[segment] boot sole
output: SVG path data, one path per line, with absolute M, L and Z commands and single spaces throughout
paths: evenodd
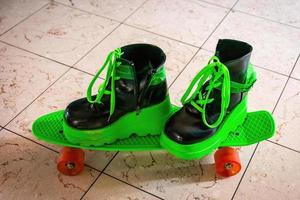
M 69 126 L 64 120 L 63 127 L 64 135 L 68 141 L 74 144 L 78 144 L 84 146 L 100 146 L 106 144 L 110 144 L 114 142 L 119 139 L 123 139 L 128 138 L 135 133 L 138 136 L 154 135 L 158 135 L 162 133 L 164 126 L 166 121 L 172 113 L 172 107 L 168 96 L 164 101 L 160 103 L 140 110 L 139 114 L 132 112 L 125 115 L 113 123 L 104 128 L 98 129 L 88 130 L 76 129 Z
M 239 103 L 225 119 L 215 134 L 209 138 L 203 141 L 192 144 L 186 144 L 188 145 L 178 143 L 172 140 L 163 132 L 160 138 L 160 143 L 162 147 L 166 149 L 172 154 L 179 158 L 189 160 L 197 159 L 209 154 L 214 150 L 219 147 L 221 143 L 225 140 L 230 133 L 235 133 L 238 127 L 243 124 L 244 121 L 247 114 L 247 96 Z

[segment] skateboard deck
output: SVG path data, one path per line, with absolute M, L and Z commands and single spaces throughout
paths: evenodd
M 133 135 L 126 139 L 118 140 L 111 144 L 107 144 L 100 146 L 88 146 L 70 143 L 64 135 L 63 130 L 63 116 L 64 110 L 59 111 L 47 114 L 37 119 L 34 123 L 32 129 L 33 134 L 39 139 L 45 141 L 49 143 L 65 146 L 95 150 L 112 151 L 131 151 L 154 150 L 159 150 L 163 149 L 160 144 L 160 135 L 155 135 L 139 136 Z M 235 132 L 229 133 L 227 137 L 220 145 L 220 147 L 233 146 L 243 146 L 253 144 L 264 140 L 272 137 L 275 131 L 275 124 L 273 118 L 269 112 L 265 111 L 248 112 L 243 125 L 239 126 Z

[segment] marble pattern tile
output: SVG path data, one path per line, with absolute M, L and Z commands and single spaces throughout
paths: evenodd
M 0 35 L 2 34 L 21 21 L 48 3 L 47 1 L 35 0 L 13 0 L 7 1 L 4 0 L 0 1 Z
M 68 69 L 68 67 L 7 45 L 0 43 L 0 199 L 80 199 L 89 187 L 84 199 L 156 199 L 155 195 L 167 200 L 224 199 L 238 199 L 299 199 L 300 174 L 298 169 L 300 164 L 299 151 L 299 105 L 300 81 L 290 78 L 274 113 L 277 135 L 269 141 L 260 143 L 243 179 L 239 185 L 246 166 L 254 150 L 255 145 L 239 148 L 242 165 L 242 171 L 236 176 L 226 179 L 215 176 L 213 153 L 200 160 L 188 161 L 178 159 L 164 151 L 122 152 L 117 155 L 97 181 L 93 182 L 100 172 L 92 169 L 103 170 L 116 153 L 86 150 L 86 164 L 93 168 L 86 167 L 82 174 L 72 177 L 61 175 L 56 169 L 56 158 L 59 147 L 38 140 L 31 134 L 31 125 L 38 116 L 60 109 L 64 109 L 68 103 L 85 95 L 86 89 L 92 76 L 72 68 L 48 89 L 48 87 Z M 172 102 L 180 106 L 180 99 L 193 77 L 205 66 L 213 51 L 219 38 L 232 38 L 247 41 L 254 46 L 252 62 L 255 66 L 258 79 L 250 93 L 248 106 L 250 111 L 264 109 L 272 111 L 284 87 L 287 77 L 261 68 L 262 67 L 288 76 L 300 52 L 300 43 L 299 2 L 290 0 L 285 1 L 273 0 L 240 0 L 229 14 L 204 45 L 204 50 L 200 50 L 196 56 L 189 62 L 197 50 L 196 46 L 201 46 L 234 4 L 236 0 L 149 0 L 134 14 L 130 16 L 136 8 L 143 4 L 144 0 L 125 0 L 121 2 L 92 0 L 56 0 L 62 3 L 46 0 L 12 0 L 8 1 L 0 0 L 0 40 L 68 65 L 73 65 L 87 53 L 89 54 L 74 67 L 92 74 L 99 69 L 109 52 L 115 48 L 134 43 L 152 43 L 162 48 L 167 54 L 166 68 Z M 300 80 L 300 61 L 298 61 L 291 76 Z M 4 128 L 1 128 L 20 112 L 22 112 Z M 122 20 L 128 18 L 125 23 L 116 28 Z M 14 27 L 12 27 L 29 16 L 31 17 Z M 39 97 L 23 111 L 21 111 L 36 98 Z M 31 16 L 30 15 L 45 5 L 46 6 Z M 35 142 L 42 144 L 54 151 L 43 147 Z M 46 92 L 38 97 L 46 88 Z M 133 187 L 123 182 L 130 183 Z M 96 48 L 89 52 L 97 44 Z
M 291 76 L 300 80 L 300 56 L 299 54 L 299 58 L 291 75 Z
M 299 153 L 290 150 L 268 142 L 264 142 L 259 144 L 259 146 L 255 154 L 236 194 L 234 199 L 238 200 L 249 199 L 258 199 L 262 200 L 277 199 L 299 199 L 300 195 L 299 187 L 300 183 L 300 171 L 297 169 L 300 164 L 300 158 Z
M 228 179 L 223 179 L 216 177 L 213 158 L 212 154 L 200 160 L 189 161 L 178 159 L 166 152 L 162 151 L 156 151 L 148 152 L 131 152 L 130 153 L 120 152 L 105 170 L 105 172 L 111 175 L 158 196 L 165 199 L 172 200 L 177 200 L 185 199 L 189 200 L 196 199 L 230 199 L 240 179 L 244 169 L 237 175 Z M 254 149 L 254 146 L 249 146 L 244 148 L 240 149 L 240 158 L 243 166 L 245 167 Z
M 23 109 L 32 101 L 62 74 L 69 68 L 64 66 L 40 57 L 23 51 L 7 45 L 0 43 L 0 125 L 4 126 L 10 120 Z
M 73 7 L 86 11 L 115 20 L 122 21 L 124 20 L 131 14 L 141 5 L 142 5 L 144 1 L 140 0 L 125 0 L 121 1 L 101 0 L 87 0 L 89 1 L 83 0 L 59 0 L 57 1 Z
M 49 147 L 57 151 L 62 147 L 54 145 L 48 144 L 45 142 L 37 140 L 32 134 L 31 129 L 32 124 L 35 119 L 44 114 L 62 109 L 63 109 L 71 102 L 77 99 L 85 96 L 88 84 L 92 77 L 82 72 L 75 70 L 71 70 L 66 74 L 57 82 L 51 87 L 32 104 L 27 108 L 15 119 L 7 126 L 9 129 L 28 138 L 32 139 Z M 86 163 L 98 169 L 98 170 L 102 170 L 115 153 L 115 152 L 90 151 L 88 150 L 84 152 L 86 152 Z
M 159 1 L 153 0 L 149 0 L 134 14 L 124 22 L 166 36 L 191 44 L 198 46 L 201 46 L 202 44 L 220 21 L 226 15 L 227 9 L 221 8 L 204 2 L 193 0 L 176 0 L 172 1 L 165 0 Z
M 89 200 L 98 199 L 101 197 L 101 199 L 106 200 L 129 199 L 127 200 L 153 200 L 158 199 L 158 198 L 139 190 L 129 185 L 122 183 L 122 182 L 108 176 L 104 174 L 103 173 L 93 186 L 84 197 L 83 200 Z
M 267 110 L 272 111 L 278 99 L 287 79 L 287 77 L 259 68 L 255 67 L 256 72 L 257 76 L 257 80 L 253 88 L 249 91 L 248 110 L 250 111 L 263 110 Z M 191 81 L 196 75 L 207 63 L 209 59 L 213 54 L 204 50 L 200 50 L 198 54 L 194 58 L 180 76 L 171 87 L 170 91 L 172 102 L 177 105 L 181 105 L 180 100 L 189 85 Z
M 0 164 L 0 198 L 3 199 L 79 199 L 88 188 L 98 175 L 98 172 L 86 167 L 80 175 L 72 177 L 61 175 L 56 169 L 56 161 L 57 154 L 10 132 L 3 130 L 0 133 L 0 149 L 1 147 L 0 155 L 1 159 Z
M 300 49 L 300 29 L 297 29 L 252 16 L 235 11 L 230 13 L 223 22 L 205 44 L 203 48 L 210 50 L 214 50 L 217 43 L 218 39 L 229 38 L 245 41 L 253 45 L 254 50 L 252 56 L 252 60 L 253 64 L 288 75 L 290 72 L 298 56 Z
M 67 7 L 56 3 L 53 3 L 32 16 L 27 20 L 3 35 L 0 39 L 14 45 L 25 49 L 66 64 L 72 65 L 77 61 L 97 43 L 100 41 L 116 27 L 119 23 L 90 14 Z
M 248 110 L 251 111 L 263 110 L 267 110 L 270 112 L 272 112 L 288 78 L 288 77 L 260 68 L 254 66 L 256 72 L 257 80 L 252 88 L 249 93 L 248 104 Z
M 166 66 L 167 76 L 168 83 L 170 84 L 184 67 L 196 52 L 197 48 L 193 47 L 168 39 L 159 36 L 140 30 L 124 25 L 122 25 L 116 30 L 102 42 L 94 49 L 83 59 L 75 66 L 80 69 L 88 72 L 94 74 L 97 72 L 104 62 L 108 53 L 116 48 L 124 46 L 129 44 L 140 43 L 148 43 L 156 45 L 160 47 L 165 52 L 167 57 L 165 65 Z M 105 73 L 104 71 L 102 77 L 105 78 Z
M 240 10 L 244 12 L 263 17 L 273 20 L 277 21 L 294 26 L 299 27 L 300 27 L 300 17 L 299 13 L 300 7 L 300 1 L 290 0 L 284 0 L 286 1 L 278 0 L 240 0 L 235 7 L 236 10 Z
M 274 114 L 276 122 L 277 128 L 277 132 L 275 136 L 272 141 L 276 142 L 283 145 L 287 146 L 300 152 L 300 137 L 299 133 L 300 123 L 300 81 L 292 79 L 289 79 L 288 83 L 276 108 Z
M 234 5 L 237 0 L 203 0 L 204 2 L 208 2 L 214 4 L 226 7 L 226 8 L 230 8 Z

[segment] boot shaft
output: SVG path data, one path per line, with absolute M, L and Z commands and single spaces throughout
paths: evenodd
M 164 100 L 167 95 L 168 95 L 164 64 L 166 59 L 166 56 L 162 50 L 158 47 L 153 45 L 147 44 L 131 44 L 133 45 L 128 45 L 121 48 L 123 54 L 119 60 L 122 64 L 116 70 L 116 75 L 120 78 L 116 83 L 116 90 L 120 92 L 116 94 L 121 98 L 127 97 L 129 105 L 124 105 L 130 107 L 134 105 L 138 108 L 145 107 L 158 103 Z
M 241 41 L 226 39 L 220 39 L 218 42 L 215 55 L 218 57 L 220 61 L 226 65 L 229 71 L 230 75 L 231 81 L 242 83 L 244 83 L 245 79 L 246 79 L 247 71 L 252 51 L 252 46 L 247 43 Z
M 245 42 L 240 41 L 236 40 L 226 39 L 220 39 L 217 45 L 215 54 L 224 65 L 228 68 L 230 75 L 230 80 L 234 82 L 240 83 L 244 83 L 246 79 L 248 67 L 250 63 L 250 59 L 252 51 L 252 46 Z M 231 93 L 230 100 L 230 104 L 228 109 L 231 110 L 240 102 L 245 94 L 241 93 Z M 216 96 L 219 102 L 221 100 L 219 94 Z M 217 93 L 219 93 L 218 90 Z

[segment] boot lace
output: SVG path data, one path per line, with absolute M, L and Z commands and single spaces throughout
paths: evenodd
M 116 69 L 122 64 L 116 60 L 121 57 L 122 53 L 120 48 L 118 48 L 111 52 L 110 52 L 106 59 L 106 60 L 103 65 L 95 75 L 91 81 L 88 87 L 86 96 L 89 103 L 93 104 L 95 103 L 102 104 L 102 98 L 104 94 L 106 95 L 110 95 L 110 118 L 113 113 L 114 113 L 115 109 L 115 81 L 121 78 L 116 76 Z M 107 68 L 106 76 L 104 82 L 98 86 L 98 92 L 95 98 L 92 97 L 92 90 L 95 83 L 98 78 L 105 68 Z M 108 87 L 110 81 L 110 90 L 108 90 Z
M 209 60 L 207 65 L 197 74 L 184 94 L 181 99 L 183 105 L 189 103 L 202 114 L 202 118 L 205 125 L 210 128 L 214 128 L 220 125 L 225 115 L 230 102 L 230 77 L 229 72 L 227 68 L 224 64 L 219 61 L 218 57 L 214 56 Z M 213 102 L 215 98 L 210 98 L 210 95 L 213 90 L 221 87 L 221 110 L 220 114 L 218 118 L 214 123 L 210 124 L 207 122 L 206 115 L 206 109 L 207 105 Z M 195 91 L 192 93 L 193 89 Z

